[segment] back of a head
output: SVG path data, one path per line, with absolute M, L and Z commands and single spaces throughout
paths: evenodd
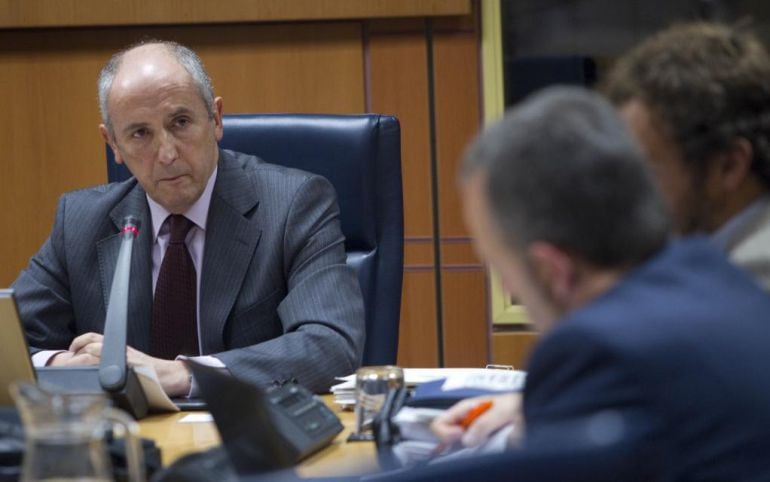
M 756 36 L 749 32 L 719 24 L 698 22 L 676 25 L 649 38 L 620 58 L 610 71 L 602 89 L 615 104 L 620 105 L 632 100 L 640 100 L 663 120 L 663 126 L 682 149 L 684 157 L 693 168 L 703 169 L 711 156 L 726 149 L 735 138 L 741 137 L 751 141 L 754 151 L 753 170 L 770 186 L 770 60 L 770 55 Z
M 535 241 L 546 241 L 580 256 L 599 267 L 619 267 L 637 264 L 659 250 L 668 238 L 669 222 L 663 202 L 645 165 L 641 152 L 625 129 L 614 108 L 598 94 L 578 87 L 552 87 L 535 94 L 507 113 L 503 119 L 483 131 L 470 147 L 464 161 L 463 175 L 485 174 L 487 195 L 493 219 L 508 243 L 518 248 L 524 247 Z

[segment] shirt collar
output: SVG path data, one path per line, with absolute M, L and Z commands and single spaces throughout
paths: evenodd
M 737 234 L 741 232 L 747 226 L 751 224 L 770 202 L 770 195 L 765 195 L 755 200 L 737 214 L 731 218 L 717 230 L 712 234 L 711 239 L 714 244 L 724 251 L 730 250 L 730 244 Z
M 218 166 L 216 166 L 209 178 L 202 194 L 190 208 L 183 214 L 195 224 L 199 228 L 204 231 L 206 228 L 207 218 L 214 186 L 218 170 Z M 153 241 L 155 242 L 166 219 L 171 213 L 161 205 L 146 195 L 150 210 L 153 227 Z

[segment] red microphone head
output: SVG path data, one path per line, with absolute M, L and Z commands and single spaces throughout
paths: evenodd
M 124 226 L 121 230 L 121 233 L 131 232 L 137 238 L 139 231 L 140 223 L 139 219 L 130 215 L 125 217 L 123 222 Z

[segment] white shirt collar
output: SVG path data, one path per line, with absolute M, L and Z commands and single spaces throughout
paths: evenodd
M 203 192 L 196 202 L 183 214 L 195 224 L 201 230 L 205 231 L 209 207 L 218 170 L 218 166 L 217 165 L 208 180 Z M 153 242 L 157 241 L 158 236 L 162 226 L 166 219 L 171 213 L 166 209 L 147 195 L 146 195 L 150 210 L 153 227 Z

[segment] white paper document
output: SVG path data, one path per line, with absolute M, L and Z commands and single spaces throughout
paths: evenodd
M 431 408 L 425 408 L 403 407 L 392 419 L 394 423 L 398 426 L 401 436 L 405 439 L 415 441 L 432 442 L 434 445 L 439 441 L 430 429 L 430 425 L 434 418 L 444 412 L 444 410 Z
M 209 413 L 202 413 L 198 412 L 196 413 L 191 413 L 181 418 L 177 423 L 206 423 L 213 422 L 213 416 Z
M 413 387 L 421 383 L 446 378 L 442 390 L 451 390 L 464 388 L 497 391 L 513 391 L 522 389 L 526 378 L 526 372 L 515 370 L 500 370 L 481 368 L 404 368 L 404 375 L 406 387 Z M 355 373 L 347 376 L 336 378 L 342 382 L 333 386 L 329 389 L 335 395 L 335 403 L 348 407 L 355 406 Z
M 163 389 L 156 374 L 154 367 L 147 365 L 134 365 L 133 368 L 138 377 L 139 381 L 147 399 L 150 412 L 175 412 L 180 409 L 172 402 Z
M 406 440 L 397 444 L 393 448 L 394 455 L 404 467 L 409 467 L 416 464 L 429 463 L 437 463 L 480 454 L 486 454 L 499 453 L 505 451 L 507 447 L 508 441 L 514 429 L 514 425 L 507 425 L 496 432 L 484 443 L 475 447 L 463 448 L 438 455 L 434 453 L 438 443 L 437 441 L 417 440 Z
M 482 369 L 471 372 L 464 372 L 454 373 L 448 376 L 442 386 L 442 390 L 447 391 L 465 389 L 472 389 L 496 391 L 514 391 L 522 389 L 526 377 L 526 373 L 522 371 L 485 369 Z

